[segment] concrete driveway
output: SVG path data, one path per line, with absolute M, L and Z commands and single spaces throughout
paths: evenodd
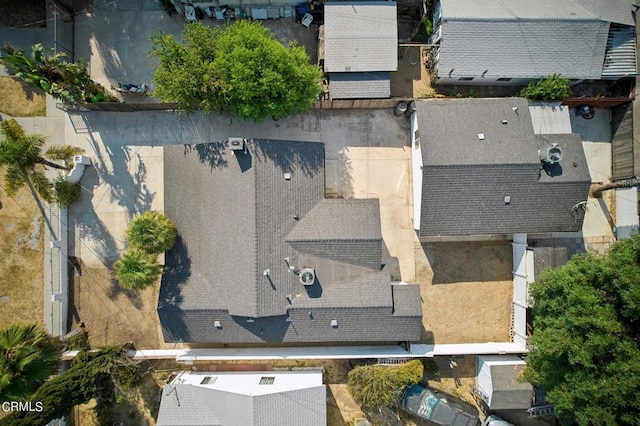
M 76 230 L 75 247 L 84 262 L 110 266 L 124 248 L 124 231 L 130 219 L 135 213 L 150 209 L 163 210 L 163 162 L 161 145 L 205 143 L 224 140 L 232 136 L 324 142 L 326 149 L 326 188 L 328 197 L 357 198 L 380 198 L 383 237 L 391 256 L 400 258 L 401 280 L 412 281 L 416 278 L 413 254 L 415 235 L 411 223 L 412 209 L 408 120 L 403 117 L 395 117 L 391 110 L 313 110 L 308 113 L 275 121 L 269 119 L 263 123 L 244 122 L 211 115 L 164 112 L 111 113 L 94 112 L 68 115 L 65 136 L 67 143 L 84 148 L 95 164 L 83 178 L 83 198 L 71 210 Z

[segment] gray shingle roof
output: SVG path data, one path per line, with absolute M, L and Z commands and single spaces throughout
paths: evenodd
M 488 99 L 435 99 L 418 101 L 418 118 L 421 136 L 423 164 L 427 166 L 461 164 L 524 164 L 531 163 L 531 158 L 537 156 L 537 149 L 527 101 L 521 98 Z M 479 140 L 478 133 L 483 133 L 486 140 Z M 502 124 L 503 120 L 507 120 L 507 124 Z M 519 108 L 514 112 L 513 107 Z
M 248 154 L 232 155 L 223 143 L 200 145 L 187 149 L 177 146 L 165 146 L 165 212 L 175 223 L 180 236 L 175 247 L 166 254 L 166 266 L 159 297 L 158 312 L 166 341 L 206 342 L 233 342 L 412 341 L 420 339 L 421 306 L 404 308 L 402 316 L 395 315 L 388 270 L 381 270 L 382 244 L 378 200 L 324 200 L 324 145 L 319 143 L 255 140 L 248 142 Z M 295 272 L 308 266 L 316 270 L 316 284 L 306 288 L 288 266 L 293 266 Z M 352 325 L 336 331 L 328 324 L 314 319 L 338 314 Z M 298 308 L 305 312 L 292 321 L 286 319 Z M 307 310 L 313 306 L 315 317 L 309 317 Z M 214 327 L 215 321 L 221 321 L 221 327 Z
M 324 7 L 325 45 L 324 70 L 328 72 L 392 71 L 397 70 L 397 27 L 396 2 L 388 1 L 343 1 L 326 3 Z
M 529 111 L 524 100 L 515 99 L 474 99 L 417 101 L 418 120 L 423 156 L 423 177 L 420 234 L 425 236 L 505 234 L 517 233 L 576 232 L 582 228 L 582 215 L 572 207 L 588 198 L 590 178 L 580 139 L 578 135 L 548 135 L 534 136 Z M 564 157 L 558 165 L 542 168 L 538 151 L 555 143 L 563 149 Z M 478 140 L 477 133 L 485 132 L 485 141 Z M 518 107 L 517 115 L 513 110 L 514 105 Z M 506 196 L 510 197 L 509 203 L 504 202 Z M 507 124 L 501 124 L 506 115 Z
M 390 76 L 389 72 L 363 72 L 353 73 L 343 72 L 341 73 L 331 73 L 329 91 L 332 99 L 357 99 L 380 98 L 386 98 L 390 97 L 391 89 Z
M 482 79 L 509 78 L 541 78 L 558 72 L 569 79 L 601 79 L 609 27 L 609 22 L 591 19 L 558 21 L 554 20 L 472 20 L 450 19 L 443 17 L 441 45 L 438 62 L 438 76 L 455 78 L 464 77 L 473 77 L 481 84 Z
M 300 425 L 317 426 L 326 425 L 326 390 L 324 385 L 252 396 L 190 384 L 169 384 L 164 387 L 157 420 L 157 426 L 234 426 L 296 426 Z

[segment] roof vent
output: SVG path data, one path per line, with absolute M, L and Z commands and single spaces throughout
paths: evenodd
M 338 323 L 337 319 L 332 319 L 330 325 L 334 328 L 338 328 Z
M 246 139 L 242 138 L 229 138 L 228 143 L 231 150 L 233 154 L 246 154 L 247 152 L 246 141 L 247 143 Z
M 300 271 L 299 276 L 301 284 L 308 286 L 313 285 L 315 281 L 315 273 L 313 269 L 309 268 L 305 268 Z
M 291 173 L 284 173 L 284 179 L 286 180 L 290 180 L 291 178 Z
M 479 140 L 485 140 L 485 134 L 483 133 L 478 133 L 477 136 Z
M 222 326 L 220 321 L 216 320 L 215 322 L 214 320 L 214 325 L 215 327 L 220 329 L 221 327 L 222 329 Z
M 509 205 L 511 201 L 511 197 L 510 196 L 506 196 L 505 195 L 504 200 L 505 205 Z
M 563 153 L 562 149 L 558 145 L 554 145 L 539 151 L 540 159 L 543 164 L 551 165 L 557 163 L 562 159 Z
M 509 124 L 507 123 L 509 122 L 505 119 L 506 120 L 502 120 L 502 124 L 505 125 Z
M 263 271 L 263 275 L 268 277 L 269 275 L 270 277 L 270 269 L 266 269 Z

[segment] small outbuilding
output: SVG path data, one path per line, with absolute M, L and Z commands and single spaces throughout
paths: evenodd
M 530 383 L 521 382 L 519 378 L 527 363 L 515 355 L 484 355 L 477 358 L 476 393 L 485 404 L 489 410 L 527 409 L 531 407 L 534 395 L 533 387 Z

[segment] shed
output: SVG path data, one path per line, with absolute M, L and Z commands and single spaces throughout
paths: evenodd
M 519 382 L 519 377 L 523 370 L 526 364 L 523 360 L 514 355 L 485 355 L 477 357 L 477 364 L 476 391 L 490 410 L 529 409 L 533 399 L 533 386 L 528 383 Z

